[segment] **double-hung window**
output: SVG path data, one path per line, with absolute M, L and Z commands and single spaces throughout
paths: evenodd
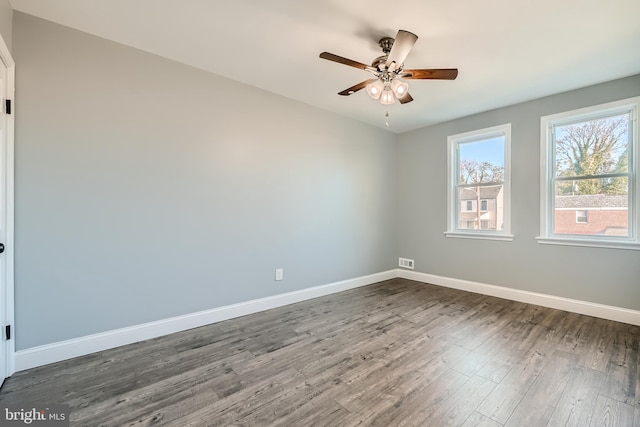
M 542 243 L 634 249 L 640 249 L 639 221 L 640 199 L 640 181 L 638 170 L 640 145 L 638 141 L 638 109 L 640 97 L 542 117 L 541 124 L 541 236 L 537 240 Z
M 510 123 L 500 126 L 454 135 L 448 137 L 448 221 L 446 237 L 454 237 L 505 240 L 512 240 L 514 236 L 510 235 L 510 150 L 511 128 Z

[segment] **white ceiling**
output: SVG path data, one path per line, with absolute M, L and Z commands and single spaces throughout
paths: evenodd
M 384 128 L 384 113 L 389 110 L 391 131 L 402 132 L 467 115 L 593 84 L 640 73 L 640 0 L 463 0 L 453 1 L 407 0 L 400 2 L 378 0 L 10 0 L 14 9 L 193 66 L 327 110 Z M 405 68 L 459 68 L 459 75 L 456 81 L 409 81 L 414 102 L 383 107 L 362 91 L 348 97 L 337 96 L 338 92 L 370 77 L 367 72 L 317 58 L 325 50 L 366 64 L 382 53 L 377 43 L 382 36 L 394 36 L 399 28 L 418 34 L 419 39 L 405 62 Z

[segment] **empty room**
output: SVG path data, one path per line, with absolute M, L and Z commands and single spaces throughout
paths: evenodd
M 0 375 L 0 425 L 143 426 L 619 426 L 640 427 L 640 23 L 640 3 L 635 0 L 600 2 L 557 1 L 433 2 L 246 0 L 0 0 Z

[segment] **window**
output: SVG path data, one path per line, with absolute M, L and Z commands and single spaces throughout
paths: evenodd
M 576 210 L 576 223 L 579 223 L 584 224 L 588 223 L 588 211 L 584 210 Z
M 537 238 L 540 243 L 560 244 L 635 249 L 640 249 L 638 212 L 640 185 L 637 169 L 640 147 L 638 140 L 637 119 L 640 97 L 553 115 L 541 117 L 541 154 L 542 158 L 541 183 L 541 236 Z
M 511 127 L 509 123 L 500 126 L 469 132 L 448 137 L 448 220 L 446 236 L 453 237 L 505 240 L 513 240 L 510 230 L 510 142 Z

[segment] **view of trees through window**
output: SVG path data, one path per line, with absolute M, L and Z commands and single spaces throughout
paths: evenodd
M 554 233 L 561 234 L 606 235 L 627 236 L 629 232 L 629 217 L 628 212 L 630 175 L 629 171 L 630 121 L 630 113 L 619 114 L 578 122 L 570 122 L 553 126 L 555 164 L 554 183 Z M 588 212 L 588 215 L 576 217 L 576 211 Z

